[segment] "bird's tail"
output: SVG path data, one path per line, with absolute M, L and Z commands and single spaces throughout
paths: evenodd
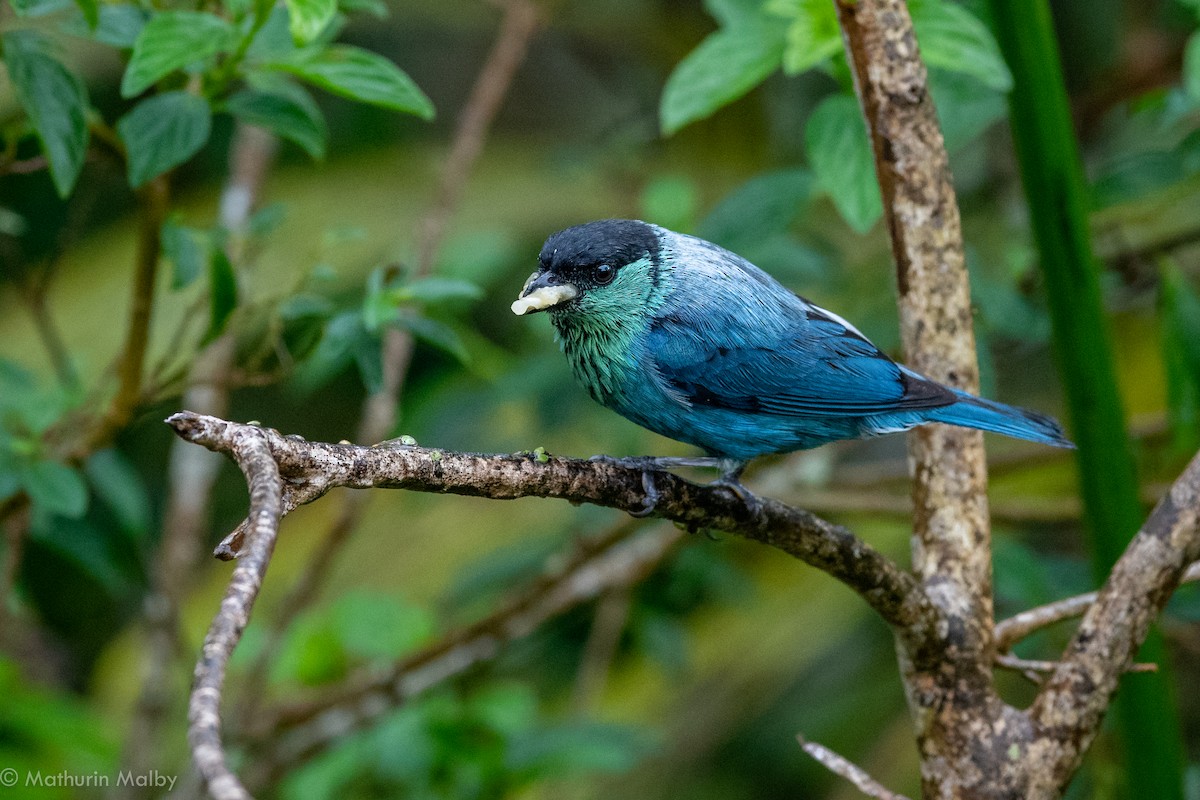
M 935 410 L 928 416 L 928 420 L 994 432 L 1017 438 L 1065 448 L 1075 448 L 1074 444 L 1066 438 L 1064 431 L 1058 422 L 1049 416 L 1033 411 L 980 398 L 954 389 L 959 402 Z

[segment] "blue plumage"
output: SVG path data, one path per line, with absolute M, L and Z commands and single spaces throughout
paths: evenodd
M 761 455 L 809 448 L 835 440 L 897 432 L 932 421 L 986 430 L 1056 446 L 1071 447 L 1057 423 L 1047 416 L 983 399 L 946 387 L 893 362 L 848 322 L 794 294 L 749 262 L 711 243 L 638 221 L 606 220 L 569 228 L 550 237 L 541 253 L 539 270 L 531 277 L 513 309 L 518 313 L 548 309 L 564 350 L 578 379 L 598 401 L 650 430 L 699 447 L 737 472 L 745 461 Z

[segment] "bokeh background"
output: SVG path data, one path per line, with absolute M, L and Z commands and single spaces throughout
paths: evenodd
M 316 440 L 354 439 L 364 399 L 379 383 L 380 341 L 397 312 L 418 338 L 391 434 L 452 450 L 628 455 L 688 453 L 596 406 L 573 382 L 545 317 L 516 319 L 508 309 L 548 233 L 596 217 L 636 217 L 707 237 L 752 259 L 790 287 L 851 320 L 885 350 L 899 357 L 892 266 L 840 57 L 774 71 L 743 97 L 664 136 L 660 106 L 669 76 L 736 4 L 676 0 L 566 0 L 538 5 L 542 19 L 456 203 L 423 291 L 390 291 L 413 282 L 422 220 L 431 214 L 457 122 L 504 13 L 488 2 L 412 0 L 349 15 L 340 39 L 388 57 L 409 74 L 438 110 L 433 122 L 318 92 L 329 135 L 323 161 L 284 141 L 267 170 L 235 267 L 240 299 L 221 324 L 237 345 L 227 414 Z M 842 752 L 896 791 L 917 794 L 916 756 L 888 629 L 835 581 L 769 548 L 717 535 L 691 535 L 643 581 L 571 610 L 467 673 L 416 698 L 324 753 L 290 767 L 266 794 L 280 798 L 401 797 L 843 798 L 857 795 L 798 750 L 797 731 Z M 0 666 L 0 767 L 114 776 L 127 763 L 149 649 L 146 605 L 163 535 L 172 436 L 161 420 L 176 409 L 220 287 L 197 249 L 214 227 L 234 139 L 234 119 L 218 113 L 206 145 L 173 172 L 168 246 L 158 278 L 148 360 L 152 389 L 110 442 L 65 466 L 87 490 L 82 508 L 56 502 L 53 481 L 31 510 L 26 534 L 8 526 Z M 1195 2 L 1059 2 L 1051 4 L 1089 184 L 1090 215 L 1119 379 L 1147 505 L 1171 482 L 1200 441 L 1200 48 L 1187 46 L 1197 25 Z M 319 691 L 363 668 L 395 660 L 482 616 L 545 569 L 547 560 L 624 522 L 617 512 L 532 499 L 504 503 L 379 490 L 343 547 L 319 552 L 341 501 L 335 494 L 288 517 L 246 640 L 235 656 L 229 699 L 258 657 L 270 665 L 262 703 Z M 58 458 L 44 431 L 70 431 L 69 420 L 104 407 L 125 333 L 137 237 L 137 204 L 119 160 L 90 156 L 70 199 L 62 200 L 45 170 L 0 177 L 0 497 L 18 496 L 22 464 Z M 987 43 L 941 59 L 931 73 L 964 215 L 985 395 L 1063 416 L 1065 406 L 1010 136 L 1005 83 Z M 1004 615 L 1093 587 L 1071 455 L 990 436 L 997 612 Z M 755 465 L 748 485 L 840 521 L 895 559 L 907 560 L 907 488 L 903 437 L 836 445 Z M 183 711 L 191 665 L 231 567 L 199 556 L 182 580 L 178 648 L 161 679 L 164 703 L 149 765 L 189 786 Z M 71 9 L 5 8 L 0 28 L 48 30 L 104 120 L 118 119 L 131 105 L 118 91 L 129 51 L 56 31 Z M 1200 795 L 1200 593 L 1182 588 L 1164 619 L 1192 798 Z M 1074 798 L 1122 796 L 1123 745 L 1106 729 L 1070 792 Z M 306 562 L 329 558 L 329 578 L 278 643 L 264 633 Z M 236 468 L 221 466 L 201 549 L 208 550 L 243 517 L 247 496 Z M 0 86 L 11 156 L 36 156 L 11 79 Z M 1052 659 L 1070 631 L 1056 627 L 1022 644 L 1022 655 Z M 121 793 L 96 789 L 14 787 L 7 796 L 70 797 Z M 1003 675 L 1002 690 L 1015 703 L 1033 697 L 1022 675 Z M 49 354 L 43 319 L 58 329 L 70 374 Z M 782 30 L 805 3 L 767 3 Z M 987 31 L 988 4 L 961 4 Z

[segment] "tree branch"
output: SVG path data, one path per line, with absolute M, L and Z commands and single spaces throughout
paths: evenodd
M 930 424 L 908 434 L 914 505 L 913 570 L 944 621 L 940 641 L 923 652 L 906 645 L 898 648 L 908 704 L 916 727 L 924 794 L 946 798 L 996 796 L 1006 790 L 1020 797 L 1024 765 L 999 757 L 980 764 L 979 751 L 1005 753 L 1014 740 L 1029 734 L 1028 719 L 1001 701 L 993 686 L 993 605 L 986 465 L 981 432 Z M 901 333 L 907 364 L 936 381 L 975 392 L 979 387 L 968 280 L 959 215 L 947 155 L 909 13 L 903 0 L 835 0 L 845 47 L 873 147 L 875 166 L 896 265 Z
M 134 774 L 144 774 L 161 762 L 162 729 L 177 691 L 172 680 L 179 657 L 179 607 L 191 580 L 208 527 L 211 492 L 223 459 L 175 439 L 168 456 L 168 495 L 160 544 L 154 560 L 151 589 L 145 601 L 146 641 L 141 692 L 126 740 L 125 767 Z M 246 228 L 278 145 L 273 135 L 263 129 L 239 123 L 235 126 L 229 157 L 229 175 L 221 194 L 219 224 L 230 233 L 225 249 L 231 263 L 241 267 L 245 256 Z M 190 366 L 183 404 L 206 413 L 223 415 L 228 404 L 228 378 L 236 358 L 236 341 L 232 331 L 225 331 L 197 354 Z M 129 785 L 122 796 L 146 798 L 148 788 Z
M 1119 560 L 1086 613 L 1060 663 L 1030 709 L 1030 718 L 1061 745 L 1045 777 L 1050 786 L 1062 786 L 1078 767 L 1083 754 L 1097 732 L 1100 721 L 1114 694 L 1121 674 L 1128 669 L 1153 620 L 1157 617 L 1182 579 L 1189 565 L 1200 558 L 1200 454 L 1196 456 L 1152 513 Z
M 277 536 L 283 504 L 279 467 L 273 457 L 266 432 L 251 425 L 228 431 L 225 451 L 233 457 L 245 475 L 249 486 L 250 502 L 248 548 L 235 569 L 219 611 L 209 628 L 195 672 L 194 684 L 189 703 L 189 737 L 195 762 L 211 795 L 218 800 L 239 800 L 250 797 L 227 766 L 221 736 L 220 699 L 229 658 L 244 630 L 267 569 Z
M 166 420 L 182 438 L 228 454 L 247 429 L 262 432 L 285 480 L 320 481 L 313 493 L 339 486 L 355 488 L 394 488 L 492 498 L 549 497 L 631 511 L 645 507 L 642 471 L 616 464 L 548 456 L 457 453 L 427 448 L 313 443 L 265 429 L 181 411 Z M 910 574 L 842 527 L 772 499 L 761 499 L 758 515 L 741 498 L 721 487 L 699 486 L 670 473 L 657 472 L 654 479 L 660 495 L 654 515 L 680 523 L 690 529 L 715 528 L 776 547 L 824 571 L 846 584 L 906 637 L 927 638 L 938 617 L 923 590 Z
M 908 365 L 932 379 L 977 392 L 978 373 L 960 221 L 945 148 L 910 19 L 903 0 L 837 0 L 838 15 L 875 154 L 875 164 L 897 272 L 902 339 Z M 958 643 L 958 654 L 982 664 L 980 654 L 990 646 L 992 617 L 990 539 L 986 501 L 986 470 L 981 433 L 931 424 L 910 433 L 910 470 L 914 478 L 914 572 L 933 590 L 931 596 L 964 630 L 965 639 Z

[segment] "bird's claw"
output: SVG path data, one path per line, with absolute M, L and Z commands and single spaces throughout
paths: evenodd
M 630 457 L 618 458 L 606 455 L 596 455 L 589 458 L 588 462 L 602 463 L 641 471 L 642 484 L 644 495 L 643 503 L 641 508 L 627 512 L 635 518 L 644 518 L 653 514 L 661 495 L 656 486 L 653 474 L 657 468 L 653 457 Z
M 661 496 L 656 486 L 654 476 L 654 472 L 648 469 L 643 469 L 642 474 L 642 485 L 644 493 L 643 505 L 639 510 L 627 512 L 632 516 L 636 518 L 644 518 L 653 514 Z
M 746 487 L 741 483 L 737 474 L 726 474 L 715 480 L 709 486 L 723 488 L 745 505 L 751 516 L 756 518 L 762 515 L 763 507 L 762 501 Z

